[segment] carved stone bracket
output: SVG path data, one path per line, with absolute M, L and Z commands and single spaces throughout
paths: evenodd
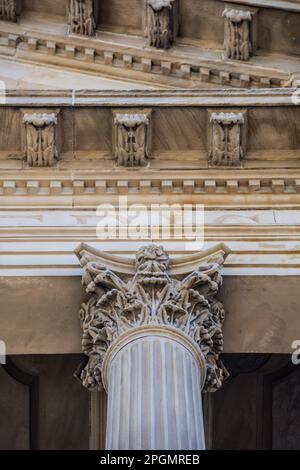
M 168 49 L 173 43 L 178 31 L 178 0 L 146 0 L 146 21 L 147 25 L 146 28 L 149 45 L 158 48 Z
M 135 262 L 127 261 L 94 250 L 82 244 L 77 251 L 77 255 L 84 270 L 82 282 L 90 299 L 82 305 L 80 312 L 80 320 L 83 333 L 82 340 L 82 347 L 87 359 L 77 371 L 77 376 L 89 390 L 101 389 L 103 385 L 103 361 L 109 347 L 122 335 L 129 334 L 134 328 L 149 327 L 149 332 L 153 326 L 170 328 L 178 331 L 195 344 L 206 363 L 205 391 L 214 391 L 221 387 L 227 373 L 219 357 L 223 348 L 223 339 L 222 328 L 225 314 L 223 305 L 215 298 L 222 281 L 220 272 L 227 250 L 223 245 L 217 246 L 213 253 L 209 251 L 172 261 L 162 247 L 154 245 L 142 247 L 137 253 Z
M 29 112 L 24 114 L 23 118 L 23 122 L 25 130 L 25 155 L 28 165 L 34 167 L 53 166 L 58 156 L 57 143 L 57 124 L 58 122 L 57 113 L 53 112 L 49 113 L 41 112 Z
M 252 31 L 253 27 L 252 25 L 253 17 L 251 11 L 228 8 L 226 8 L 223 13 L 225 21 L 224 38 L 225 55 L 227 59 L 233 59 L 237 60 L 248 61 L 253 54 L 253 44 Z
M 210 161 L 211 164 L 217 166 L 233 166 L 240 165 L 244 155 L 243 146 L 243 139 L 244 131 L 243 127 L 245 123 L 244 115 L 242 112 L 238 113 L 228 112 L 226 113 L 223 112 L 219 113 L 212 113 L 210 118 L 211 134 Z
M 134 167 L 143 166 L 147 164 L 147 159 L 150 159 L 151 145 L 151 111 L 142 112 L 136 111 L 138 112 L 113 112 L 114 120 L 114 146 L 117 162 L 119 166 Z
M 0 0 L 0 20 L 10 21 L 15 22 L 17 19 L 17 0 Z
M 91 36 L 95 35 L 96 30 L 95 9 L 94 0 L 70 0 L 69 7 L 69 21 L 71 33 L 84 35 Z

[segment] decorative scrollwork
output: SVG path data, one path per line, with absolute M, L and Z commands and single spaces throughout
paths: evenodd
M 158 48 L 168 49 L 173 44 L 175 33 L 175 24 L 177 19 L 176 14 L 176 0 L 147 0 L 147 19 L 148 39 L 149 45 Z
M 70 0 L 69 15 L 69 20 L 71 32 L 75 34 L 81 34 L 89 36 L 95 35 L 96 29 L 96 25 L 94 7 L 94 0 Z
M 225 38 L 224 42 L 226 58 L 245 61 L 248 61 L 253 54 L 253 47 L 251 34 L 252 22 L 253 18 L 251 12 L 247 10 L 241 10 L 226 8 L 223 13 L 225 21 Z
M 26 147 L 25 152 L 28 165 L 33 167 L 40 166 L 53 166 L 58 155 L 56 138 L 57 118 L 57 113 L 25 113 L 23 119 L 23 124 L 25 125 L 26 133 Z
M 228 375 L 219 357 L 223 347 L 222 327 L 225 315 L 223 305 L 214 298 L 222 281 L 220 272 L 221 266 L 216 263 L 202 264 L 199 268 L 182 279 L 169 276 L 169 256 L 160 245 L 143 246 L 137 253 L 134 274 L 127 276 L 123 279 L 112 271 L 96 261 L 84 261 L 83 283 L 90 298 L 88 302 L 83 304 L 80 311 L 80 319 L 83 332 L 82 341 L 82 349 L 88 358 L 78 375 L 84 386 L 91 390 L 102 388 L 101 369 L 105 353 L 112 342 L 121 334 L 135 327 L 149 325 L 163 325 L 176 328 L 188 335 L 197 343 L 206 361 L 207 374 L 204 391 L 216 391 Z

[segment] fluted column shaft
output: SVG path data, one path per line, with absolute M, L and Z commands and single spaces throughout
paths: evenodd
M 205 448 L 203 424 L 201 390 L 205 377 L 205 365 L 201 354 L 196 345 L 187 336 L 173 328 L 151 326 L 132 330 L 129 335 L 122 335 L 109 349 L 104 360 L 104 381 L 108 394 L 108 405 L 106 449 L 111 450 L 136 450 L 140 449 L 157 450 L 161 449 L 172 450 L 200 450 Z

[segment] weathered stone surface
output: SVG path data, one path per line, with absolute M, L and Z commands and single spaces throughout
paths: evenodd
M 20 25 L 2 23 L 2 54 L 13 63 L 17 61 L 52 66 L 56 64 L 66 71 L 71 68 L 91 74 L 120 77 L 141 83 L 146 81 L 151 85 L 194 88 L 225 87 L 277 88 L 289 86 L 293 81 L 295 73 L 299 72 L 300 63 L 297 58 L 300 53 L 298 37 L 300 12 L 299 4 L 274 0 L 266 7 L 265 0 L 254 9 L 252 1 L 246 5 L 220 0 L 185 1 L 171 0 L 141 0 L 103 0 L 97 3 L 90 0 L 57 0 L 47 1 L 30 0 L 22 2 Z M 224 61 L 220 61 L 220 51 L 224 38 L 224 20 L 229 24 L 225 43 L 229 55 L 223 54 Z M 94 54 L 86 54 L 86 60 L 82 60 L 82 45 L 77 33 L 84 35 L 84 49 Z M 153 49 L 145 48 L 145 36 L 148 36 Z M 228 19 L 222 17 L 225 8 Z M 99 26 L 96 39 L 96 22 Z M 247 11 L 252 18 L 248 22 Z M 251 62 L 247 63 L 248 57 L 252 57 Z M 176 47 L 169 48 L 174 42 Z M 67 7 L 70 14 L 66 16 Z M 253 54 L 257 49 L 259 54 Z
M 16 9 L 16 0 L 0 0 L 0 20 L 10 21 L 15 22 L 17 18 Z
M 29 166 L 36 167 L 53 166 L 58 155 L 56 138 L 57 118 L 57 113 L 40 113 L 25 113 L 22 120 L 26 130 L 26 160 Z
M 82 34 L 87 36 L 91 36 L 95 35 L 96 26 L 95 17 L 94 4 L 94 0 L 69 0 L 69 21 L 71 32 L 77 34 Z
M 223 13 L 225 21 L 225 26 L 224 43 L 226 58 L 247 61 L 253 55 L 252 32 L 251 27 L 252 19 L 251 11 L 226 8 Z
M 147 7 L 147 11 L 146 15 L 147 19 L 147 32 L 149 45 L 158 48 L 168 49 L 173 43 L 177 28 L 175 23 L 178 23 L 177 10 L 177 0 L 146 0 Z
M 175 328 L 186 334 L 197 343 L 206 361 L 206 375 L 205 390 L 214 391 L 221 386 L 227 374 L 218 358 L 223 348 L 222 327 L 225 315 L 222 304 L 215 299 L 221 280 L 220 270 L 221 266 L 217 263 L 204 263 L 181 280 L 169 276 L 169 258 L 161 246 L 151 245 L 139 250 L 136 256 L 135 270 L 131 278 L 123 279 L 103 264 L 79 249 L 79 256 L 81 264 L 84 268 L 83 283 L 91 297 L 87 303 L 82 305 L 80 316 L 83 333 L 82 342 L 83 352 L 88 356 L 88 362 L 78 374 L 85 387 L 92 389 L 102 388 L 102 366 L 107 349 L 119 336 L 137 327 L 158 325 Z
M 242 138 L 242 127 L 244 124 L 244 118 L 242 113 L 226 113 L 222 112 L 220 113 L 214 113 L 211 115 L 210 122 L 212 127 L 211 136 L 212 136 L 210 160 L 212 165 L 219 166 L 235 166 L 240 164 L 243 157 Z
M 114 114 L 114 136 L 115 154 L 118 165 L 128 167 L 143 166 L 147 163 L 147 159 L 150 157 L 151 147 L 150 116 L 150 112 L 144 113 L 119 113 Z

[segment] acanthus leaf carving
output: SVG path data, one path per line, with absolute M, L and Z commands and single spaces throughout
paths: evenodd
M 147 12 L 147 28 L 149 45 L 158 48 L 168 49 L 173 43 L 177 30 L 178 15 L 177 10 L 177 0 L 146 0 Z
M 242 127 L 244 124 L 244 117 L 242 113 L 213 113 L 210 120 L 211 128 L 211 141 L 210 164 L 217 166 L 235 166 L 240 164 L 243 157 L 242 138 Z
M 0 20 L 9 21 L 15 22 L 17 18 L 17 0 L 0 0 Z
M 225 22 L 224 40 L 225 54 L 227 59 L 233 59 L 237 60 L 248 61 L 253 54 L 252 31 L 252 24 L 253 18 L 251 12 L 247 10 L 242 10 L 227 8 L 223 11 L 223 15 Z
M 96 29 L 95 13 L 94 4 L 94 0 L 70 0 L 69 9 L 69 21 L 71 32 L 75 34 L 80 34 L 88 36 L 92 36 L 95 35 Z
M 183 332 L 195 341 L 203 354 L 206 364 L 206 379 L 204 391 L 216 391 L 228 375 L 219 357 L 223 349 L 223 339 L 222 328 L 225 316 L 223 305 L 215 297 L 222 282 L 221 265 L 213 262 L 201 264 L 196 270 L 184 277 L 172 276 L 169 272 L 170 258 L 161 246 L 151 245 L 141 248 L 137 253 L 134 273 L 122 278 L 97 260 L 91 261 L 83 257 L 81 261 L 84 268 L 83 283 L 90 298 L 87 303 L 83 304 L 80 311 L 80 319 L 82 330 L 82 349 L 88 360 L 77 374 L 84 386 L 91 390 L 102 389 L 101 370 L 105 354 L 110 345 L 122 334 L 135 327 L 150 325 L 159 325 L 177 329 Z
M 119 166 L 133 167 L 138 166 L 145 166 L 147 163 L 147 159 L 150 158 L 150 135 L 150 113 L 116 113 L 114 117 L 115 139 L 115 155 Z
M 25 125 L 26 137 L 26 147 L 25 152 L 28 165 L 32 167 L 53 166 L 57 157 L 58 157 L 56 128 L 57 128 L 57 113 L 25 113 L 23 119 L 23 124 Z

